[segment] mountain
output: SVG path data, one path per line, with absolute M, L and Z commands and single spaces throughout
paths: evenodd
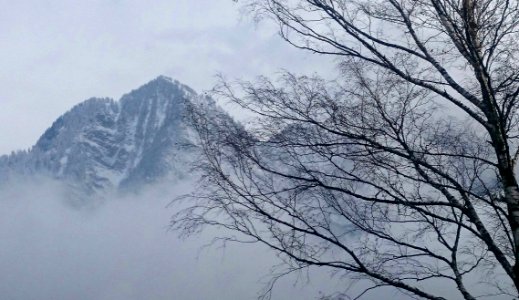
M 209 97 L 199 95 L 189 87 L 167 77 L 161 76 L 125 95 L 118 101 L 106 98 L 91 98 L 77 105 L 56 120 L 29 151 L 19 151 L 8 156 L 0 156 L 0 181 L 5 182 L 26 177 L 45 176 L 62 181 L 83 194 L 90 195 L 103 190 L 135 190 L 146 184 L 166 177 L 176 179 L 184 177 L 194 156 L 193 151 L 188 145 L 193 143 L 193 132 L 186 120 L 185 115 L 189 106 L 198 103 L 197 108 L 204 107 L 210 115 L 217 111 L 219 117 L 231 118 L 221 111 Z

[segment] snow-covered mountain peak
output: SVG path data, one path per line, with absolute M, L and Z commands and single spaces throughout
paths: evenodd
M 118 102 L 108 98 L 91 98 L 77 105 L 56 120 L 28 152 L 21 152 L 0 158 L 0 180 L 7 181 L 11 178 L 20 176 L 43 175 L 64 181 L 80 190 L 90 193 L 106 189 L 135 189 L 144 184 L 165 177 L 179 178 L 185 175 L 188 163 L 193 156 L 185 147 L 190 143 L 189 125 L 185 119 L 188 106 L 201 101 L 207 104 L 203 107 L 210 113 L 219 110 L 207 96 L 198 96 L 195 91 L 183 84 L 166 76 L 160 76 L 123 96 Z
M 125 97 L 129 95 L 139 95 L 151 92 L 162 93 L 174 93 L 181 94 L 187 96 L 195 96 L 196 92 L 188 86 L 183 84 L 180 82 L 164 75 L 161 75 L 156 78 L 125 95 L 122 97 L 121 101 L 124 101 Z

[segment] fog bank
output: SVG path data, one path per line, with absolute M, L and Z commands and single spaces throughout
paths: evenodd
M 186 184 L 157 188 L 139 195 L 112 198 L 94 208 L 77 209 L 70 206 L 59 184 L 46 182 L 12 186 L 0 192 L 0 269 L 2 273 L 0 284 L 1 299 L 111 299 L 256 299 L 268 279 L 270 267 L 278 262 L 275 256 L 260 245 L 231 244 L 224 249 L 216 247 L 201 248 L 211 240 L 215 232 L 206 232 L 200 236 L 183 241 L 178 238 L 176 233 L 168 230 L 169 219 L 175 208 L 166 206 L 175 195 L 186 191 Z M 283 279 L 277 284 L 272 299 L 317 299 L 321 290 L 327 294 L 342 287 L 335 281 L 330 281 L 323 271 L 308 282 L 302 277 L 298 282 L 296 276 Z

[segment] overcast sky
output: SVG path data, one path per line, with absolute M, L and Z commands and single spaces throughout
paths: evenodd
M 59 116 L 76 104 L 90 97 L 110 97 L 115 99 L 159 75 L 166 75 L 189 85 L 198 91 L 210 89 L 215 82 L 215 74 L 221 73 L 231 78 L 253 78 L 259 75 L 270 75 L 284 68 L 299 73 L 325 72 L 332 69 L 331 65 L 323 64 L 323 58 L 292 48 L 278 37 L 275 25 L 266 23 L 256 24 L 239 13 L 238 6 L 231 0 L 159 0 L 149 1 L 127 0 L 100 0 L 78 1 L 48 0 L 24 0 L 14 1 L 0 0 L 1 5 L 0 16 L 0 119 L 3 125 L 0 129 L 0 154 L 32 146 L 45 129 Z

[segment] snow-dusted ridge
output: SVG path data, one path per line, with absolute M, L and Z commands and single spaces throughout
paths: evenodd
M 16 178 L 31 176 L 47 176 L 64 182 L 87 194 L 94 194 L 102 190 L 120 190 L 137 189 L 144 184 L 166 177 L 178 179 L 186 175 L 186 170 L 193 154 L 185 148 L 190 142 L 189 126 L 184 119 L 188 105 L 203 101 L 207 110 L 219 110 L 213 101 L 200 96 L 189 87 L 166 76 L 160 76 L 155 79 L 123 96 L 118 102 L 108 98 L 91 98 L 77 105 L 56 120 L 29 151 L 19 151 L 8 156 L 0 156 L 0 180 L 5 183 Z

